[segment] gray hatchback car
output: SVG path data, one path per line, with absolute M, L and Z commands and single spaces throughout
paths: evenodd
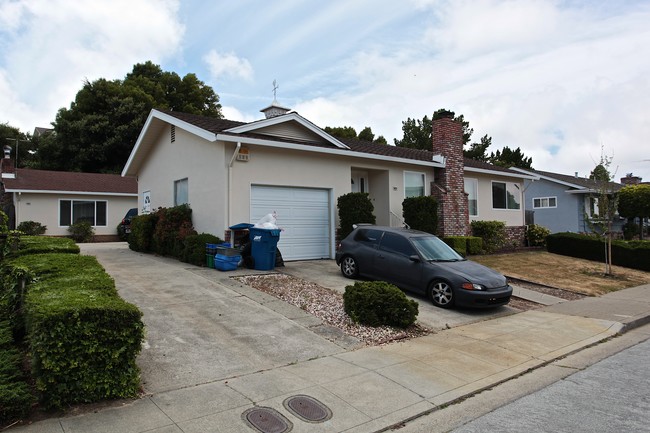
M 489 268 L 464 258 L 437 237 L 429 233 L 401 228 L 359 225 L 337 246 L 336 261 L 345 277 L 352 278 L 362 276 L 371 279 L 386 281 L 406 290 L 417 292 L 428 296 L 436 306 L 447 308 L 454 306 L 469 307 L 493 307 L 508 304 L 512 294 L 512 289 L 503 275 Z

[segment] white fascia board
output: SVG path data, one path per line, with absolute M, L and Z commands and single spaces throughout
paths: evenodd
M 350 157 L 395 162 L 414 165 L 440 168 L 444 168 L 444 164 L 431 161 L 425 161 L 379 155 L 367 153 L 350 151 L 345 151 L 338 149 L 289 143 L 246 137 L 239 137 L 222 134 L 218 134 L 216 140 L 235 143 L 248 144 L 285 149 L 291 149 L 301 151 L 336 155 Z
M 533 180 L 536 178 L 529 175 L 514 173 L 510 173 L 499 171 L 470 167 L 465 166 L 463 171 L 487 174 L 495 176 L 510 177 L 521 179 L 526 179 Z
M 216 135 L 213 133 L 181 120 L 175 117 L 159 111 L 155 109 L 152 109 L 139 135 L 135 145 L 121 173 L 121 176 L 126 177 L 135 156 L 138 152 L 144 139 L 148 132 L 149 128 L 154 120 L 158 120 L 178 127 L 211 142 L 216 141 Z
M 598 194 L 601 192 L 596 190 L 582 187 L 582 189 L 578 190 L 566 190 L 565 192 L 569 194 Z
M 580 185 L 574 184 L 568 182 L 562 181 L 552 177 L 537 173 L 529 172 L 524 169 L 512 167 L 511 169 L 522 173 L 526 173 L 535 176 L 535 180 L 545 180 L 566 186 L 573 188 L 581 189 L 581 190 L 586 188 Z
M 86 195 L 99 196 L 134 197 L 138 197 L 138 193 L 116 193 L 108 192 L 76 191 L 40 190 L 12 189 L 6 189 L 5 192 L 16 193 L 23 193 L 42 194 L 65 195 Z
M 283 115 L 261 120 L 225 130 L 223 132 L 240 133 L 253 132 L 258 129 L 264 128 L 270 126 L 291 121 L 295 121 L 332 144 L 339 148 L 345 149 L 349 149 L 349 147 L 338 140 L 305 118 L 294 112 Z

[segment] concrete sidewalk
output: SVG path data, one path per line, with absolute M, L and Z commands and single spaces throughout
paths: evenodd
M 262 407 L 271 409 L 280 415 L 293 432 L 376 432 L 420 415 L 492 386 L 634 327 L 650 321 L 650 284 L 598 297 L 554 304 L 539 310 L 511 314 L 456 327 L 416 339 L 384 346 L 338 351 L 302 361 L 294 362 L 181 388 L 159 391 L 132 402 L 122 402 L 96 412 L 47 420 L 9 430 L 14 432 L 63 433 L 141 433 L 256 432 L 245 420 L 247 410 Z M 294 396 L 306 396 L 310 401 L 323 404 L 332 416 L 323 422 L 310 422 L 292 409 L 288 401 Z M 234 290 L 225 279 L 215 287 L 224 292 Z M 261 314 L 258 303 L 251 314 Z M 227 274 L 215 273 L 214 278 L 223 278 Z M 287 307 L 285 317 L 291 316 Z

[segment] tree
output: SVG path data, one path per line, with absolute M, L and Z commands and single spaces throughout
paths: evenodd
M 495 165 L 508 168 L 511 167 L 528 168 L 532 168 L 532 158 L 524 156 L 519 147 L 513 151 L 509 147 L 505 146 L 501 151 L 497 150 L 496 153 L 492 152 L 489 158 L 489 162 Z
M 23 133 L 16 127 L 11 126 L 7 123 L 0 123 L 0 148 L 7 146 L 11 146 L 11 155 L 18 167 L 24 168 L 27 167 L 32 167 L 36 158 L 35 155 L 35 142 L 32 136 L 27 133 Z
M 489 158 L 487 155 L 487 147 L 491 146 L 492 138 L 487 135 L 484 135 L 479 142 L 475 142 L 470 144 L 468 149 L 465 149 L 463 153 L 465 157 L 478 161 L 489 162 Z
M 593 231 L 597 234 L 606 236 L 606 258 L 605 275 L 612 275 L 612 226 L 617 208 L 618 196 L 617 192 L 613 188 L 614 185 L 610 182 L 612 178 L 609 169 L 614 157 L 607 157 L 601 148 L 601 157 L 599 163 L 590 174 L 590 179 L 595 181 L 595 194 L 598 204 L 598 214 L 594 219 L 589 222 Z M 589 221 L 588 215 L 585 215 L 585 220 Z
M 383 136 L 379 136 L 375 139 L 375 135 L 372 131 L 371 127 L 365 127 L 357 136 L 356 130 L 352 127 L 347 126 L 343 127 L 325 127 L 324 131 L 331 135 L 335 137 L 344 139 L 348 138 L 361 140 L 368 141 L 379 144 L 387 144 L 386 140 Z
M 411 148 L 427 150 L 432 150 L 432 120 L 425 115 L 422 120 L 407 118 L 407 120 L 402 122 L 403 139 L 399 140 L 394 138 L 394 144 L 399 147 Z
M 54 133 L 44 137 L 39 144 L 37 155 L 40 168 L 57 170 L 116 173 L 121 171 L 152 108 L 178 111 L 221 118 L 221 108 L 218 97 L 211 87 L 204 84 L 193 74 L 188 74 L 182 78 L 173 72 L 165 72 L 158 66 L 149 61 L 142 64 L 136 64 L 124 80 L 113 80 L 99 79 L 92 82 L 86 81 L 69 108 L 62 108 L 58 111 L 54 124 Z
M 324 127 L 324 131 L 333 136 L 339 138 L 357 138 L 357 134 L 355 128 L 348 126 L 343 127 Z
M 631 224 L 635 218 L 639 218 L 639 220 L 641 239 L 643 239 L 643 222 L 644 218 L 650 217 L 650 185 L 646 184 L 641 184 L 637 185 L 629 185 L 624 187 L 619 191 L 618 210 L 620 216 L 627 218 Z

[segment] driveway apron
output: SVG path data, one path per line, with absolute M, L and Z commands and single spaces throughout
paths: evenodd
M 146 327 L 145 343 L 137 362 L 142 371 L 142 379 L 145 392 L 156 393 L 208 383 L 342 352 L 342 348 L 308 330 L 296 322 L 262 305 L 241 292 L 231 288 L 238 283 L 223 284 L 224 279 L 217 270 L 204 269 L 166 258 L 133 252 L 123 243 L 85 244 L 81 246 L 83 254 L 94 255 L 112 277 L 121 296 L 141 309 Z

